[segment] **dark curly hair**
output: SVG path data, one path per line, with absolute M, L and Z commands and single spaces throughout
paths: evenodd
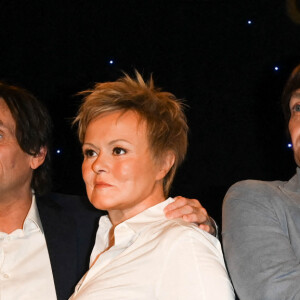
M 40 153 L 41 147 L 46 147 L 48 151 L 44 162 L 40 167 L 33 171 L 33 175 L 31 185 L 37 195 L 45 194 L 51 187 L 51 175 L 50 152 L 49 148 L 51 142 L 52 124 L 50 117 L 45 107 L 30 93 L 24 89 L 1 82 L 0 83 L 0 96 L 6 103 L 16 123 L 16 131 L 15 135 L 20 146 L 23 151 L 31 155 L 36 155 Z

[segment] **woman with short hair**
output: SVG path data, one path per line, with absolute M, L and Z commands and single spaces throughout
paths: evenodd
M 155 88 L 152 78 L 146 84 L 140 74 L 136 72 L 136 80 L 127 75 L 115 82 L 97 83 L 94 89 L 83 92 L 85 97 L 75 121 L 78 125 L 79 136 L 82 146 L 84 156 L 82 171 L 89 200 L 96 208 L 108 211 L 108 216 L 101 217 L 94 248 L 91 255 L 91 262 L 89 270 L 75 288 L 72 300 L 114 299 L 234 299 L 233 289 L 227 274 L 219 241 L 214 237 L 196 226 L 179 219 L 167 220 L 162 209 L 174 200 L 167 197 L 177 168 L 184 158 L 187 150 L 187 136 L 188 128 L 183 110 L 183 104 L 173 95 Z

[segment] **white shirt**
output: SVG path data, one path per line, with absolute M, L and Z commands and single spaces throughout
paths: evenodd
M 225 300 L 234 298 L 233 289 L 227 274 L 219 241 L 211 235 L 200 229 L 195 225 L 187 223 L 180 219 L 172 220 L 165 219 L 163 208 L 175 200 L 169 199 L 152 207 L 116 226 L 115 231 L 115 245 L 101 255 L 85 276 L 78 284 L 73 295 L 70 299 L 74 300 L 123 299 L 137 300 L 148 299 L 182 299 L 186 300 L 193 299 L 209 300 L 220 299 Z M 94 249 L 91 256 L 91 261 L 108 246 L 108 234 L 112 225 L 107 215 L 100 218 Z
M 57 299 L 55 289 L 51 267 L 49 256 L 43 231 L 34 196 L 33 195 L 31 207 L 25 220 L 23 225 L 23 229 L 18 229 L 9 234 L 0 232 L 0 300 L 52 300 Z

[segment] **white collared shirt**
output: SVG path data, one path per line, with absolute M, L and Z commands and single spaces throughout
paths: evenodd
M 55 289 L 50 261 L 43 230 L 38 212 L 34 195 L 33 194 L 31 207 L 25 220 L 22 229 L 18 229 L 9 234 L 0 232 L 0 299 L 7 300 L 52 300 L 57 299 Z
M 101 255 L 76 287 L 73 295 L 70 299 L 74 300 L 119 299 L 141 300 L 146 299 L 182 299 L 186 300 L 193 299 L 209 300 L 220 299 L 225 300 L 234 298 L 233 289 L 227 274 L 219 241 L 214 237 L 192 224 L 187 223 L 180 219 L 172 220 L 165 219 L 163 208 L 174 200 L 170 198 L 152 207 L 116 226 L 115 231 L 115 245 Z M 91 262 L 93 262 L 96 256 L 108 247 L 108 232 L 112 225 L 107 215 L 100 219 L 94 248 L 91 255 Z

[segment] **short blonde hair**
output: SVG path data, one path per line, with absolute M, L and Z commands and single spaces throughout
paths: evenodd
M 167 151 L 172 151 L 175 156 L 175 160 L 174 164 L 164 179 L 163 183 L 164 195 L 167 197 L 178 166 L 183 162 L 187 149 L 187 136 L 188 128 L 185 115 L 183 111 L 183 103 L 170 93 L 162 91 L 154 86 L 152 75 L 148 82 L 145 82 L 140 74 L 136 70 L 136 80 L 126 74 L 118 80 L 114 82 L 96 83 L 93 89 L 86 90 L 80 93 L 84 98 L 74 122 L 78 124 L 78 133 L 80 142 L 83 144 L 88 124 L 103 113 L 107 112 L 132 110 L 138 113 L 142 120 L 146 121 L 149 144 L 153 154 L 154 159 L 162 158 Z

